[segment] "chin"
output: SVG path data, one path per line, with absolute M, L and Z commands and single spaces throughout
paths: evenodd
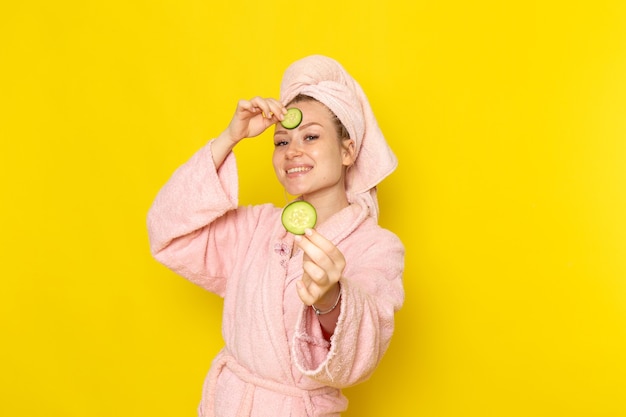
M 281 182 L 281 184 L 286 192 L 291 195 L 298 195 L 298 196 L 310 191 L 307 187 L 303 187 L 300 185 L 292 183 L 294 182 L 284 181 L 286 182 Z
M 300 196 L 307 193 L 307 192 L 300 189 L 294 189 L 284 188 L 286 192 L 290 195 L 295 196 Z

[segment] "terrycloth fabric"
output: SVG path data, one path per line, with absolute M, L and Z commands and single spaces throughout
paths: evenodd
M 156 259 L 187 279 L 224 298 L 222 329 L 225 347 L 215 360 L 207 376 L 199 411 L 201 417 L 217 416 L 222 417 L 338 416 L 347 408 L 347 401 L 339 389 L 366 380 L 374 370 L 388 347 L 394 327 L 394 313 L 401 307 L 404 297 L 402 278 L 404 259 L 404 246 L 394 234 L 379 227 L 364 205 L 353 204 L 317 226 L 317 230 L 337 245 L 347 259 L 342 283 L 342 304 L 337 326 L 330 344 L 324 339 L 317 319 L 312 309 L 303 305 L 294 286 L 302 273 L 302 251 L 293 251 L 293 236 L 285 231 L 280 222 L 281 209 L 270 205 L 237 207 L 237 173 L 234 155 L 230 154 L 218 171 L 214 166 L 209 143 L 176 171 L 157 196 L 148 214 L 148 227 L 151 250 Z
M 347 172 L 346 184 L 348 199 L 352 203 L 358 199 L 365 202 L 371 209 L 372 215 L 377 219 L 379 211 L 375 187 L 397 167 L 397 159 L 388 145 L 378 124 L 366 95 L 356 80 L 334 59 L 320 55 L 312 55 L 297 61 L 290 65 L 285 72 L 281 83 L 280 100 L 286 105 L 300 93 L 314 98 L 328 107 L 341 121 L 355 141 L 357 156 L 355 163 Z

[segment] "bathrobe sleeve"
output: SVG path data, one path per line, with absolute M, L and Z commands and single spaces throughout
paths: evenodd
M 341 283 L 341 311 L 335 331 L 330 344 L 321 337 L 318 320 L 311 308 L 304 307 L 301 312 L 292 346 L 293 353 L 296 365 L 302 373 L 322 384 L 340 388 L 350 386 L 364 381 L 370 377 L 382 358 L 389 345 L 394 328 L 394 315 L 403 304 L 404 296 L 402 277 L 404 266 L 404 248 L 401 242 L 393 233 L 376 226 L 357 231 L 343 242 L 340 247 L 346 259 L 346 267 Z
M 174 172 L 172 176 L 159 192 L 148 212 L 147 223 L 151 253 L 160 262 L 180 275 L 210 291 L 224 297 L 226 280 L 237 261 L 238 250 L 237 243 L 244 240 L 254 229 L 259 218 L 253 212 L 262 208 L 243 208 L 236 210 L 238 203 L 238 179 L 234 154 L 230 153 L 218 171 L 215 167 L 211 152 L 211 143 L 209 142 Z

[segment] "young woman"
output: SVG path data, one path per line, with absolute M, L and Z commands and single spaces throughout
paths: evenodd
M 358 83 L 334 60 L 317 54 L 295 62 L 284 72 L 280 100 L 259 97 L 239 102 L 229 126 L 176 171 L 157 196 L 147 216 L 151 250 L 156 259 L 184 277 L 224 298 L 222 331 L 226 346 L 216 357 L 207 376 L 199 409 L 199 416 L 337 416 L 348 407 L 340 389 L 369 379 L 388 347 L 394 328 L 394 314 L 403 304 L 404 247 L 395 234 L 377 225 L 378 209 L 375 186 L 395 169 L 397 162 L 377 124 L 366 97 Z M 317 224 L 302 235 L 292 235 L 281 223 L 281 208 L 269 204 L 238 206 L 237 169 L 232 149 L 244 139 L 256 136 L 275 125 L 273 164 L 277 178 L 288 193 L 312 204 L 317 211 Z M 280 125 L 290 107 L 301 109 L 303 121 L 291 130 Z

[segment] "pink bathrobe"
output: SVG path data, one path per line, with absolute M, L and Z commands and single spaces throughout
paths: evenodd
M 394 313 L 401 307 L 404 297 L 402 278 L 404 263 L 404 246 L 394 234 L 378 226 L 365 204 L 354 203 L 318 226 L 316 230 L 336 245 L 347 259 L 342 281 L 341 313 L 330 343 L 325 340 L 314 312 L 299 299 L 295 284 L 302 274 L 302 251 L 293 249 L 293 235 L 285 231 L 280 220 L 281 209 L 269 204 L 238 208 L 238 188 L 235 158 L 231 152 L 219 170 L 215 169 L 209 143 L 176 171 L 157 196 L 148 214 L 148 228 L 152 253 L 157 260 L 194 283 L 224 298 L 222 333 L 226 345 L 215 359 L 206 379 L 198 414 L 203 417 L 256 416 L 339 416 L 347 407 L 347 401 L 339 389 L 367 380 L 380 361 L 390 342 L 394 327 Z

